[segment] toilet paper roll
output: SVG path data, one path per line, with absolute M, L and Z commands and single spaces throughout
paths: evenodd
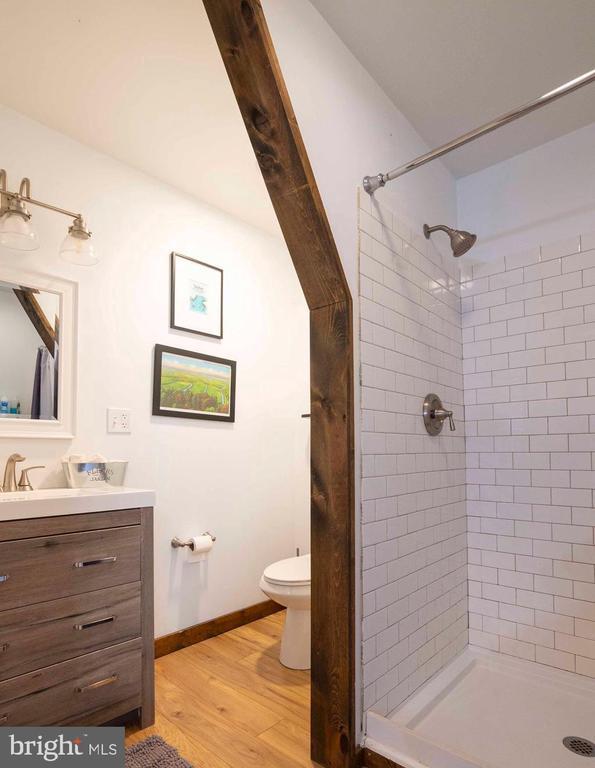
M 192 553 L 196 555 L 201 554 L 206 554 L 212 549 L 213 545 L 213 540 L 209 534 L 203 534 L 203 535 L 191 537 L 192 545 Z
M 192 545 L 187 558 L 192 562 L 201 562 L 205 560 L 213 545 L 213 538 L 208 534 L 203 534 L 203 535 L 191 537 Z

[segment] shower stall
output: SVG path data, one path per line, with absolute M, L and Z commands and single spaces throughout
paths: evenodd
M 563 242 L 544 242 L 529 252 L 503 253 L 489 264 L 461 258 L 475 244 L 475 235 L 442 225 L 430 227 L 406 220 L 370 194 L 388 181 L 485 133 L 486 126 L 395 171 L 366 179 L 359 201 L 360 337 L 362 424 L 363 676 L 366 746 L 406 768 L 570 768 L 595 755 L 595 416 L 595 233 L 581 233 Z M 595 80 L 594 71 L 493 123 L 492 129 Z M 436 230 L 449 235 L 452 254 L 443 254 L 429 237 Z

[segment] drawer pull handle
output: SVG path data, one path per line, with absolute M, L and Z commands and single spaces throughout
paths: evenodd
M 0 574 L 0 584 L 5 582 L 8 581 L 9 577 L 10 577 L 9 574 Z
M 83 561 L 78 561 L 74 563 L 74 568 L 82 568 L 97 565 L 116 562 L 117 558 L 115 555 L 110 557 L 106 557 Z
M 0 653 L 3 653 L 8 651 L 9 647 L 9 643 L 0 643 Z
M 78 693 L 83 693 L 87 691 L 91 691 L 114 683 L 118 681 L 118 675 L 115 674 L 103 679 L 82 687 L 79 687 L 76 689 Z
M 113 622 L 115 620 L 115 616 L 111 616 L 92 621 L 82 624 L 75 624 L 74 627 L 75 630 L 80 631 L 106 624 Z
M 4 714 L 6 715 L 0 715 L 0 726 L 8 721 L 8 714 Z

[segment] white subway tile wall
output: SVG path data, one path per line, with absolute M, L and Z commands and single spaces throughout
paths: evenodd
M 586 235 L 507 257 L 499 262 L 464 268 L 461 282 L 465 397 L 469 581 L 469 643 L 595 678 L 595 514 L 592 495 L 595 487 L 595 255 L 593 235 Z
M 458 653 L 468 642 L 465 464 L 461 311 L 459 269 L 454 259 L 445 259 L 421 236 L 416 235 L 390 211 L 376 204 L 366 193 L 360 193 L 360 305 L 362 433 L 363 639 L 364 706 L 386 715 Z M 454 412 L 456 431 L 450 433 L 447 422 L 440 436 L 429 437 L 422 421 L 423 397 L 435 391 Z M 472 314 L 489 319 L 491 302 L 504 303 L 506 288 L 501 288 L 501 300 L 488 294 L 489 283 L 486 278 L 483 300 Z M 490 340 L 473 345 L 486 364 L 491 356 Z M 491 373 L 484 374 L 487 386 L 492 386 Z M 508 365 L 508 356 L 503 352 L 501 368 Z M 490 404 L 485 413 L 493 418 Z

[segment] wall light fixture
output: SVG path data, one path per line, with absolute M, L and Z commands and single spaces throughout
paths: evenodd
M 7 189 L 7 172 L 0 168 L 0 245 L 14 250 L 29 251 L 39 248 L 39 238 L 31 222 L 31 214 L 27 206 L 34 205 L 71 217 L 73 221 L 60 248 L 60 255 L 64 260 L 78 265 L 91 266 L 99 261 L 91 239 L 91 235 L 81 214 L 72 212 L 32 198 L 30 179 L 22 178 L 18 192 L 12 192 Z

